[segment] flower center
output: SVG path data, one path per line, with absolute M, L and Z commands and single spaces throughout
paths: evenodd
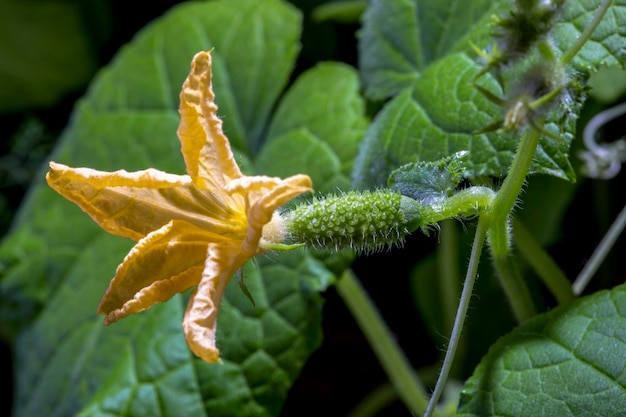
M 276 243 L 282 243 L 286 236 L 285 221 L 283 217 L 276 211 L 275 211 L 270 222 L 264 225 L 262 231 L 262 239 L 267 242 Z

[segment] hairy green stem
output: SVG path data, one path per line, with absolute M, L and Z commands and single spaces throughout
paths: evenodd
M 351 270 L 346 270 L 336 284 L 337 290 L 356 320 L 390 379 L 399 396 L 410 411 L 419 415 L 427 407 L 427 396 L 423 385 L 414 372 L 410 364 L 396 342 L 368 295 Z
M 604 0 L 596 12 L 591 22 L 588 24 L 583 32 L 573 45 L 567 50 L 561 58 L 561 63 L 566 66 L 580 50 L 589 39 L 594 30 L 595 30 L 611 5 L 613 1 L 611 0 Z
M 436 253 L 436 257 L 438 276 L 439 298 L 441 306 L 443 327 L 440 332 L 445 335 L 451 334 L 453 328 L 455 316 L 461 291 L 460 283 L 461 281 L 461 273 L 458 262 L 459 257 L 458 244 L 458 233 L 456 221 L 449 219 L 440 223 L 441 229 L 440 238 L 441 242 Z M 467 348 L 466 343 L 463 343 L 465 339 L 461 339 L 456 354 L 456 360 L 451 371 L 453 375 L 459 370 Z
M 432 416 L 442 394 L 458 348 L 473 289 L 477 276 L 477 270 L 489 223 L 484 216 L 481 216 L 478 222 L 464 284 L 452 331 L 443 364 L 434 390 L 425 413 L 423 417 L 428 417 Z
M 520 143 L 508 174 L 494 199 L 488 214 L 491 217 L 493 224 L 501 234 L 508 229 L 507 220 L 516 202 L 531 166 L 540 137 L 540 133 L 534 129 L 529 129 L 522 135 Z M 510 248 L 507 241 L 505 247 L 500 247 L 500 243 L 496 246 L 494 242 L 490 242 L 493 255 L 497 257 L 508 256 Z
M 508 256 L 502 257 L 493 257 L 493 264 L 511 306 L 516 319 L 520 323 L 524 322 L 537 314 L 532 298 L 515 261 L 513 257 Z
M 424 214 L 425 222 L 432 224 L 448 219 L 460 216 L 466 217 L 478 214 L 491 204 L 496 194 L 492 189 L 482 186 L 472 186 L 460 191 L 438 203 L 434 203 L 428 207 L 428 212 Z
M 516 267 L 507 259 L 510 253 L 510 237 L 508 221 L 511 212 L 516 202 L 530 169 L 540 137 L 540 132 L 534 129 L 529 129 L 522 137 L 507 177 L 494 199 L 491 207 L 485 215 L 491 220 L 488 235 L 493 260 L 505 292 L 517 318 L 522 321 L 535 313 L 535 309 L 529 292 Z
M 514 238 L 517 248 L 529 263 L 549 290 L 555 297 L 559 304 L 566 304 L 575 299 L 575 295 L 572 290 L 570 281 L 561 269 L 541 246 L 535 237 L 531 234 L 523 223 L 515 216 L 513 220 Z

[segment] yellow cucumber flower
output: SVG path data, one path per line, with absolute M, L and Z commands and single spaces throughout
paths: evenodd
M 183 320 L 183 328 L 188 345 L 193 352 L 207 362 L 217 361 L 220 355 L 215 342 L 218 309 L 225 289 L 232 276 L 251 258 L 284 239 L 283 220 L 276 210 L 282 205 L 300 194 L 311 190 L 311 179 L 305 175 L 297 175 L 284 179 L 265 176 L 244 176 L 235 161 L 227 138 L 222 131 L 222 121 L 218 118 L 211 81 L 211 52 L 200 52 L 193 59 L 190 72 L 183 85 L 180 97 L 181 122 L 177 131 L 188 175 L 175 175 L 152 168 L 136 172 L 119 171 L 106 172 L 85 168 L 72 168 L 53 162 L 46 177 L 48 184 L 64 197 L 76 204 L 109 233 L 135 240 L 136 244 L 119 266 L 98 307 L 98 312 L 105 315 L 105 324 L 109 324 L 127 316 L 144 310 L 194 286 Z

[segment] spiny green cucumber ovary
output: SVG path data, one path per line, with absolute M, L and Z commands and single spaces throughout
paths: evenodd
M 380 191 L 359 193 L 351 192 L 338 196 L 331 196 L 304 204 L 287 213 L 285 218 L 290 240 L 296 243 L 304 243 L 315 247 L 333 249 L 351 248 L 358 251 L 373 252 L 402 243 L 408 231 L 406 225 L 408 220 L 402 212 L 403 207 L 402 200 L 408 198 L 394 192 Z

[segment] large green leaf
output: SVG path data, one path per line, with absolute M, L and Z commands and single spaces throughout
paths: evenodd
M 490 1 L 484 0 L 462 3 L 448 0 L 437 2 L 425 0 L 373 0 L 369 5 L 363 19 L 363 29 L 360 39 L 360 67 L 367 96 L 378 99 L 394 96 L 405 88 L 413 85 L 428 66 L 452 53 L 463 52 L 474 60 L 476 54 L 471 51 L 469 40 L 484 48 L 491 42 L 492 18 L 494 14 L 505 14 L 513 4 L 507 0 Z M 623 38 L 626 34 L 625 0 L 616 0 L 603 20 L 574 60 L 574 66 L 579 69 L 592 70 L 602 65 L 622 65 L 624 56 Z M 552 31 L 554 43 L 558 50 L 565 52 L 587 27 L 602 0 L 578 0 L 565 2 L 559 20 Z
M 626 379 L 624 371 L 626 360 L 626 287 L 620 286 L 615 289 L 594 294 L 535 318 L 501 339 L 494 345 L 468 381 L 461 395 L 459 416 L 484 416 L 503 415 L 515 417 L 589 416 L 622 417 L 626 408 Z
M 626 34 L 626 0 L 613 0 L 613 3 L 600 23 L 591 35 L 589 39 L 574 58 L 572 64 L 577 70 L 596 72 L 600 66 L 623 66 L 626 56 L 626 52 L 623 47 Z M 565 6 L 562 11 L 562 15 L 552 32 L 555 44 L 561 52 L 565 52 L 578 37 L 582 34 L 603 1 L 599 0 L 571 0 L 565 2 Z
M 305 168 L 311 175 L 317 192 L 323 193 L 340 189 L 348 189 L 350 184 L 350 175 L 358 146 L 367 126 L 363 99 L 359 96 L 359 83 L 356 71 L 347 65 L 338 63 L 322 63 L 302 74 L 287 93 L 281 102 L 268 132 L 268 142 L 257 158 L 255 166 L 258 171 L 271 175 L 283 176 L 292 175 Z
M 468 33 L 473 33 L 472 37 L 483 38 L 487 36 L 490 17 L 504 1 L 481 0 L 469 2 L 414 0 L 375 0 L 370 2 L 363 19 L 363 30 L 360 37 L 359 50 L 359 66 L 363 79 L 366 94 L 371 98 L 380 99 L 396 95 L 405 88 L 411 86 L 420 78 L 421 72 L 431 64 L 451 53 L 462 51 L 469 51 Z
M 34 185 L 11 231 L 0 247 L 0 321 L 4 336 L 15 336 L 17 382 L 14 415 L 110 415 L 121 416 L 197 414 L 239 416 L 277 415 L 288 389 L 308 356 L 318 345 L 321 303 L 318 294 L 334 279 L 323 263 L 302 252 L 263 257 L 246 267 L 246 283 L 258 306 L 254 307 L 235 284 L 229 288 L 219 317 L 218 342 L 224 364 L 209 365 L 195 358 L 186 347 L 180 326 L 185 299 L 184 295 L 107 328 L 95 314 L 96 304 L 132 242 L 105 234 L 88 217 L 43 184 L 43 171 L 38 184 Z M 278 0 L 240 0 L 182 4 L 146 28 L 101 72 L 78 107 L 52 159 L 75 166 L 88 166 L 103 170 L 156 168 L 180 174 L 184 168 L 176 136 L 178 93 L 195 52 L 214 48 L 214 85 L 220 114 L 239 160 L 250 168 L 256 147 L 262 145 L 276 99 L 287 82 L 299 48 L 300 17 L 296 9 Z M 337 124 L 332 132 L 317 129 L 315 118 L 289 119 L 297 113 L 286 114 L 272 126 L 288 126 L 290 130 L 313 132 L 320 143 L 329 144 L 329 157 L 350 160 L 355 153 L 336 155 L 341 147 L 331 147 L 332 137 L 345 137 L 355 151 L 355 126 L 363 126 L 362 114 L 356 115 L 363 106 L 352 94 L 351 123 Z M 333 70 L 343 81 L 354 77 L 351 69 L 339 67 Z M 301 97 L 300 108 L 319 106 L 321 101 Z M 306 164 L 302 171 L 316 176 L 316 164 Z M 279 171 L 283 160 L 272 161 Z M 294 163 L 286 162 L 288 169 L 295 169 Z
M 321 263 L 297 252 L 277 260 L 273 257 L 259 259 L 259 269 L 249 265 L 245 269 L 246 283 L 256 302 L 254 308 L 235 284 L 229 287 L 220 312 L 218 335 L 223 363 L 209 365 L 194 357 L 187 347 L 180 326 L 186 297 L 179 296 L 148 311 L 129 318 L 106 328 L 93 309 L 107 285 L 106 280 L 97 279 L 104 270 L 113 270 L 128 248 L 115 237 L 102 235 L 85 247 L 57 291 L 48 302 L 35 324 L 21 334 L 18 341 L 17 369 L 19 373 L 15 416 L 66 416 L 79 414 L 85 416 L 178 416 L 182 414 L 222 416 L 266 416 L 277 415 L 284 396 L 304 361 L 320 341 L 320 301 L 314 294 L 332 279 Z
M 470 41 L 483 49 L 493 42 L 490 36 L 492 16 L 497 13 L 504 14 L 512 4 L 507 1 L 479 1 L 467 3 L 453 1 L 391 0 L 371 2 L 363 18 L 363 29 L 359 44 L 361 73 L 366 94 L 375 99 L 391 98 L 367 131 L 354 172 L 355 185 L 361 187 L 382 185 L 392 170 L 406 163 L 422 160 L 435 160 L 462 150 L 469 151 L 467 177 L 474 178 L 486 175 L 505 176 L 519 140 L 516 135 L 495 133 L 474 133 L 502 118 L 503 110 L 477 92 L 471 82 L 481 69 L 476 54 L 470 47 Z M 548 129 L 559 134 L 560 141 L 542 137 L 531 171 L 573 180 L 575 175 L 567 158 L 580 105 L 574 102 L 566 109 L 555 110 L 549 117 Z M 595 70 L 601 65 L 616 65 L 622 61 L 626 13 L 621 0 L 613 5 L 592 37 L 571 64 L 578 70 Z M 567 1 L 551 36 L 557 50 L 563 52 L 574 43 L 591 19 L 601 0 Z M 483 76 L 480 83 L 495 94 L 502 95 L 497 83 L 491 77 Z
M 292 9 L 274 5 L 280 3 L 248 2 L 234 14 L 234 5 L 226 1 L 216 1 L 207 12 L 194 14 L 181 9 L 159 23 L 160 30 L 148 36 L 141 36 L 136 39 L 132 50 L 124 49 L 117 56 L 118 65 L 123 66 L 119 71 L 102 74 L 93 90 L 89 105 L 97 112 L 109 113 L 116 108 L 133 109 L 145 113 L 177 108 L 181 82 L 188 72 L 190 59 L 197 51 L 214 47 L 214 83 L 219 111 L 224 120 L 224 128 L 233 146 L 247 152 L 253 152 L 259 145 L 271 110 L 287 82 L 299 50 L 298 38 L 300 33 L 301 17 Z

